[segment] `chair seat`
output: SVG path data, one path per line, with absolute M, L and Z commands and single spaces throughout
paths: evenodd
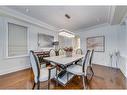
M 80 65 L 74 65 L 76 64 L 69 66 L 66 70 L 66 71 L 76 75 L 83 75 L 86 74 L 82 72 L 82 66 Z
M 49 77 L 49 72 L 48 68 L 43 68 L 41 69 L 40 70 L 40 76 L 39 80 L 40 82 L 47 81 Z M 56 74 L 56 68 L 52 69 L 51 72 L 50 79 L 54 78 Z M 37 82 L 36 77 L 35 79 L 36 84 Z
M 54 66 L 56 65 L 56 64 L 52 62 L 49 63 Z
M 77 64 L 82 65 L 82 59 L 78 61 Z

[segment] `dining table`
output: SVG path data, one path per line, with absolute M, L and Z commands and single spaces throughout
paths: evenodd
M 78 54 L 74 54 L 71 56 L 67 57 L 66 55 L 58 56 L 47 57 L 43 58 L 45 61 L 52 62 L 53 63 L 57 66 L 61 68 L 60 72 L 59 73 L 54 79 L 61 84 L 61 85 L 66 86 L 67 82 L 68 84 L 69 82 L 74 76 L 73 74 L 68 74 L 68 72 L 66 72 L 66 68 L 71 65 L 78 61 L 79 60 L 81 60 L 85 55 Z

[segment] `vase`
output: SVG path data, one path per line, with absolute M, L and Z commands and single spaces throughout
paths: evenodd
M 66 51 L 66 57 L 72 57 L 72 51 Z

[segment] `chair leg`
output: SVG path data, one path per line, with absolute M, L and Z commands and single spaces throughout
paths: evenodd
M 85 76 L 85 80 L 86 88 L 87 89 L 89 84 L 87 76 Z
M 34 81 L 34 84 L 32 88 L 33 90 L 35 87 L 36 83 Z
M 67 71 L 67 82 L 69 79 L 69 73 Z
M 94 73 L 92 67 L 91 68 L 92 74 L 92 78 L 94 75 Z
M 94 73 L 92 67 L 90 67 L 91 73 L 92 71 L 92 77 L 91 75 L 90 81 L 91 81 L 94 75 Z
M 57 70 L 59 70 L 58 66 L 57 65 L 56 72 L 56 78 L 58 81 L 58 74 Z M 55 86 L 58 86 L 58 82 L 57 83 L 56 81 Z
M 48 89 L 50 89 L 50 78 L 48 81 Z
M 84 76 L 82 76 L 83 82 L 83 87 L 85 90 L 85 83 Z
M 37 89 L 40 89 L 40 81 L 38 81 L 37 85 Z

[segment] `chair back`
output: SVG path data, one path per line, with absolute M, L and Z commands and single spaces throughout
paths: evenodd
M 85 72 L 87 67 L 89 63 L 90 55 L 90 50 L 87 50 L 87 51 L 82 64 L 82 68 L 83 72 Z
M 89 66 L 92 66 L 92 61 L 94 52 L 94 48 L 91 52 L 90 59 Z
M 83 54 L 82 49 L 77 49 L 76 52 L 76 54 Z
M 36 56 L 32 50 L 30 52 L 30 61 L 34 75 L 34 81 L 37 83 L 39 81 L 40 73 L 40 69 L 37 57 Z
M 63 49 L 59 49 L 58 53 L 60 54 L 58 55 L 65 55 L 65 51 Z
M 51 49 L 49 52 L 50 58 L 52 56 L 56 56 L 56 53 L 54 49 Z

